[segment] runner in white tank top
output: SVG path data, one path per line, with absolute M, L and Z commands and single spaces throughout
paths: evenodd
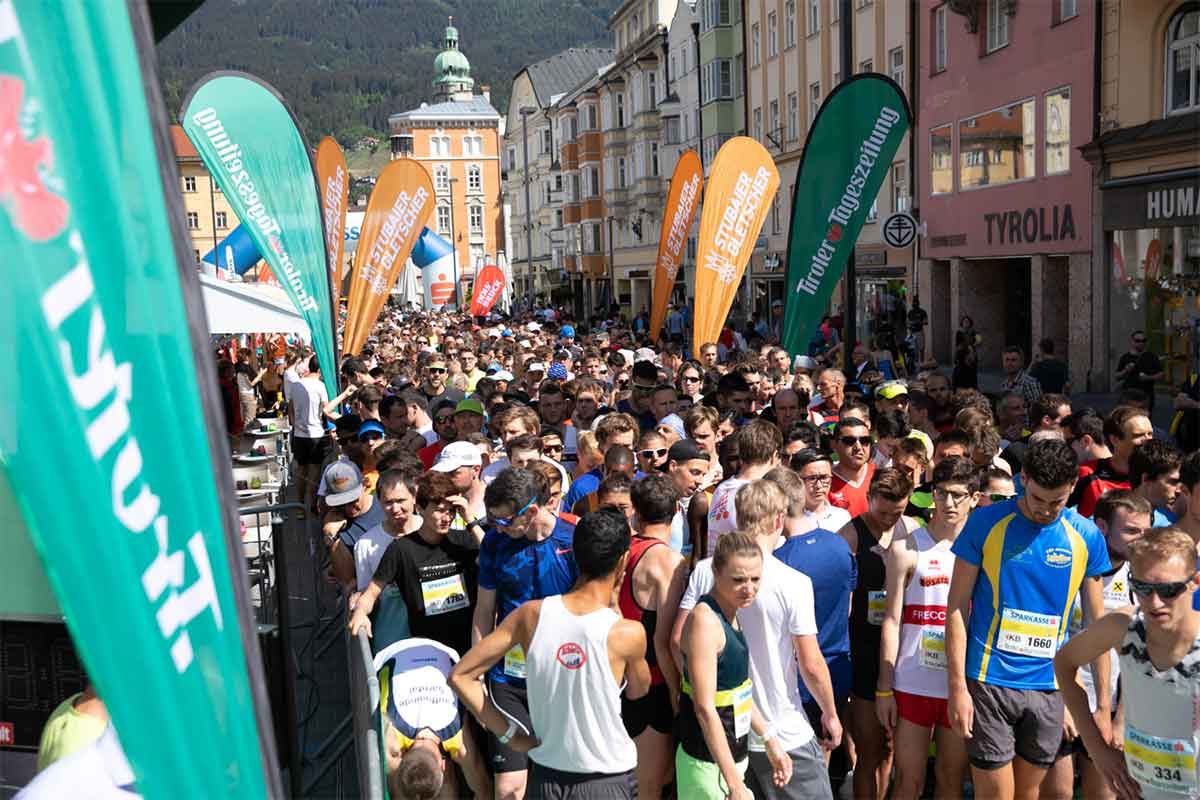
M 636 797 L 636 747 L 621 721 L 621 690 L 632 701 L 644 696 L 650 688 L 650 670 L 645 658 L 647 639 L 641 623 L 621 618 L 613 607 L 628 558 L 631 534 L 625 515 L 612 507 L 585 514 L 576 527 L 572 550 L 581 576 L 571 592 L 525 603 L 506 617 L 499 627 L 466 652 L 448 679 L 461 701 L 501 743 L 519 752 L 529 752 L 531 767 L 523 795 L 531 800 L 550 800 L 569 797 L 575 800 L 630 798 Z M 526 678 L 532 734 L 525 733 L 487 699 L 480 678 L 516 644 L 526 653 Z
M 1130 546 L 1130 584 L 1138 604 L 1106 615 L 1069 640 L 1054 658 L 1055 674 L 1067 709 L 1071 712 L 1092 762 L 1120 795 L 1155 800 L 1177 800 L 1200 797 L 1200 775 L 1196 769 L 1200 739 L 1200 611 L 1193 609 L 1193 598 L 1200 582 L 1193 539 L 1180 528 L 1152 529 Z M 1121 749 L 1106 742 L 1089 709 L 1086 693 L 1076 681 L 1077 671 L 1113 648 L 1119 648 L 1122 700 L 1125 716 Z
M 533 727 L 541 744 L 529 752 L 531 759 L 544 767 L 567 772 L 618 774 L 635 768 L 637 761 L 636 747 L 621 721 L 621 690 L 610 668 L 607 640 L 612 627 L 622 617 L 610 608 L 603 608 L 582 616 L 576 616 L 564 608 L 561 595 L 543 600 L 537 627 L 526 655 L 526 679 Z M 553 703 L 534 703 L 532 698 L 553 698 Z
M 978 500 L 978 473 L 967 458 L 944 459 L 935 469 L 932 477 L 934 508 L 929 525 L 891 543 L 886 560 L 886 606 L 880 634 L 880 664 L 875 707 L 881 725 L 893 735 L 896 772 L 892 796 L 898 800 L 917 800 L 924 786 L 929 742 L 936 735 L 937 755 L 935 770 L 938 796 L 954 796 L 960 793 L 968 766 L 964 741 L 950 729 L 947 700 L 949 692 L 945 642 L 946 611 L 955 558 L 951 548 Z

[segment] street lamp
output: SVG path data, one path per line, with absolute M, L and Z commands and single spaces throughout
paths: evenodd
M 527 280 L 531 281 L 527 289 L 528 295 L 533 293 L 532 244 L 531 207 L 529 179 L 529 167 L 527 122 L 528 116 L 537 112 L 537 108 L 529 106 L 524 106 L 519 109 L 522 121 L 522 136 L 524 165 L 523 172 L 524 198 L 526 209 L 525 231 L 526 235 L 527 263 Z
M 459 285 L 457 263 L 457 243 L 455 237 L 454 208 L 454 195 L 453 188 L 458 179 L 451 176 L 448 181 L 449 185 L 450 205 L 449 203 L 450 217 L 450 235 L 452 250 L 452 270 L 454 290 L 454 303 L 457 311 L 460 307 Z

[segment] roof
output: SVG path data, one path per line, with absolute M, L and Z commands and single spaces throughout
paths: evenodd
M 1179 136 L 1190 149 L 1194 140 L 1200 133 L 1200 111 L 1188 113 L 1173 115 L 1134 126 L 1120 128 L 1108 131 L 1080 148 L 1085 158 L 1093 160 L 1105 150 L 1112 148 L 1119 148 L 1157 140 L 1170 140 Z
M 409 121 L 472 117 L 484 119 L 500 119 L 500 114 L 483 95 L 473 95 L 470 101 L 451 101 L 434 104 L 424 104 L 418 108 L 391 115 L 389 121 Z
M 174 152 L 177 158 L 190 158 L 199 159 L 199 154 L 181 126 L 173 123 L 170 127 L 170 133 Z
M 545 108 L 549 106 L 554 96 L 564 94 L 594 76 L 598 69 L 612 62 L 614 57 L 614 50 L 610 48 L 568 48 L 568 49 L 526 67 L 523 71 L 527 72 L 540 107 Z

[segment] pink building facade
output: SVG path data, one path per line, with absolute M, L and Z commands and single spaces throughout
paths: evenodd
M 1042 338 L 1054 340 L 1056 353 L 1071 365 L 1074 385 L 1082 388 L 1091 369 L 1090 332 L 1093 326 L 1092 169 L 1078 149 L 1094 138 L 1096 58 L 1094 3 L 1087 0 L 921 0 L 916 21 L 921 45 L 917 100 L 915 204 L 926 229 L 920 243 L 916 290 L 931 318 L 930 343 L 940 362 L 948 363 L 953 354 L 954 333 L 963 315 L 971 316 L 983 340 L 978 350 L 980 371 L 998 371 L 1004 346 L 1020 345 L 1028 355 Z

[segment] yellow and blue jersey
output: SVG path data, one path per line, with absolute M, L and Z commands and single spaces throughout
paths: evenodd
M 974 511 L 951 549 L 956 557 L 981 568 L 972 595 L 970 618 L 967 627 L 966 676 L 982 683 L 1029 690 L 1055 690 L 1052 658 L 1066 637 L 1072 605 L 1084 578 L 1102 575 L 1111 568 L 1104 539 L 1095 524 L 1071 510 L 1064 510 L 1053 524 L 1040 526 L 1020 514 L 1016 498 Z

